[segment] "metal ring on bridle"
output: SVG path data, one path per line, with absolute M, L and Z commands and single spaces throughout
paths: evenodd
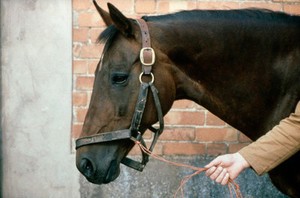
M 148 75 L 143 72 L 139 75 L 139 77 L 140 83 L 144 83 L 142 79 L 142 77 L 143 75 Z M 154 76 L 152 72 L 150 73 L 151 79 L 152 80 L 148 83 L 151 84 L 154 82 Z

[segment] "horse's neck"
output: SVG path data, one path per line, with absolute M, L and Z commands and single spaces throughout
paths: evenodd
M 241 41 L 244 41 L 243 36 L 233 31 L 232 28 L 216 27 L 212 24 L 206 26 L 196 22 L 196 24 L 178 24 L 167 27 L 159 27 L 153 34 L 157 31 L 155 44 L 167 55 L 176 66 L 178 83 L 181 84 L 178 98 L 185 98 L 190 99 L 205 107 L 228 123 L 241 130 L 254 139 L 255 139 L 267 130 L 270 129 L 270 125 L 263 125 L 263 123 L 267 123 L 272 110 L 281 99 L 276 98 L 278 93 L 272 92 L 273 87 L 267 87 L 273 80 L 270 73 L 266 73 L 268 59 L 275 57 L 271 56 L 265 58 L 263 54 L 256 53 L 260 50 L 268 52 L 268 46 L 257 46 L 257 42 L 265 40 L 263 36 L 259 37 L 260 41 L 249 40 L 241 46 Z M 259 82 L 261 87 L 265 87 L 265 91 L 256 86 Z M 255 60 L 251 55 L 256 56 Z M 243 34 L 252 34 L 246 32 Z M 269 100 L 268 104 L 264 103 Z M 253 94 L 256 94 L 254 99 Z M 252 133 L 257 135 L 252 136 Z
M 211 32 L 216 30 L 200 28 L 201 31 L 197 31 L 199 24 L 191 25 L 176 23 L 174 23 L 175 25 L 167 27 L 159 27 L 158 30 L 153 31 L 154 35 L 157 32 L 162 32 L 164 33 L 155 35 L 156 39 L 155 44 L 163 52 L 169 57 L 176 67 L 177 72 L 173 72 L 180 76 L 177 77 L 180 89 L 178 92 L 178 99 L 185 98 L 190 99 L 207 108 L 214 113 L 222 117 L 227 113 L 225 106 L 220 104 L 220 100 L 216 95 L 218 88 L 222 86 L 222 84 L 216 85 L 224 80 L 217 75 L 214 79 L 213 71 L 216 75 L 218 71 L 218 66 L 221 66 L 219 62 L 222 58 L 225 43 L 216 35 Z M 223 70 L 226 65 L 223 64 Z M 216 86 L 215 90 L 212 86 Z

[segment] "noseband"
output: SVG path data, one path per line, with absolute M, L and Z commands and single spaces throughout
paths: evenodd
M 134 141 L 139 141 L 145 148 L 146 146 L 145 142 L 142 136 L 142 132 L 140 128 L 141 121 L 143 116 L 147 100 L 148 93 L 149 89 L 151 90 L 157 113 L 159 124 L 159 128 L 149 127 L 148 129 L 154 133 L 154 136 L 149 150 L 152 151 L 158 139 L 159 135 L 163 132 L 164 126 L 163 116 L 161 107 L 158 95 L 158 92 L 153 83 L 154 81 L 154 76 L 152 72 L 152 66 L 155 62 L 155 54 L 153 48 L 151 48 L 151 43 L 149 31 L 146 22 L 142 19 L 137 19 L 136 21 L 140 28 L 142 37 L 142 48 L 140 51 L 140 60 L 142 67 L 142 72 L 139 77 L 140 83 L 140 89 L 137 102 L 135 107 L 135 111 L 132 120 L 130 128 L 128 129 L 106 132 L 90 136 L 83 137 L 76 140 L 76 149 L 83 146 L 100 143 L 113 141 L 117 140 L 130 139 Z M 121 163 L 138 171 L 142 171 L 149 160 L 149 156 L 142 151 L 142 158 L 141 162 L 126 157 L 122 159 Z M 150 82 L 144 82 L 142 78 L 144 76 L 150 76 L 151 79 Z

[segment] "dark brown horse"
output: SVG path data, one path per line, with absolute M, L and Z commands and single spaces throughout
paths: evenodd
M 98 184 L 108 183 L 116 179 L 119 175 L 121 162 L 141 171 L 147 160 L 143 159 L 141 164 L 129 160 L 125 157 L 134 145 L 133 138 L 142 140 L 141 135 L 148 127 L 157 134 L 154 142 L 163 129 L 162 114 L 166 115 L 175 100 L 182 99 L 189 99 L 203 106 L 216 115 L 254 140 L 263 135 L 281 120 L 291 114 L 300 98 L 300 17 L 264 10 L 196 11 L 187 11 L 161 16 L 143 17 L 145 23 L 141 20 L 135 20 L 127 18 L 112 5 L 108 3 L 109 13 L 105 11 L 96 5 L 98 11 L 108 27 L 98 39 L 106 42 L 104 51 L 95 74 L 94 87 L 89 109 L 85 121 L 81 137 L 77 142 L 77 155 L 76 164 L 81 173 L 91 182 Z M 300 197 L 300 151 L 270 172 L 270 177 L 275 186 L 283 192 L 294 197 Z M 156 130 L 150 127 L 159 120 L 160 128 Z

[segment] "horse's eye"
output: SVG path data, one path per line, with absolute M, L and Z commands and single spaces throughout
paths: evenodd
M 112 77 L 112 84 L 118 85 L 122 85 L 126 83 L 128 78 L 128 75 L 126 74 L 114 74 Z

